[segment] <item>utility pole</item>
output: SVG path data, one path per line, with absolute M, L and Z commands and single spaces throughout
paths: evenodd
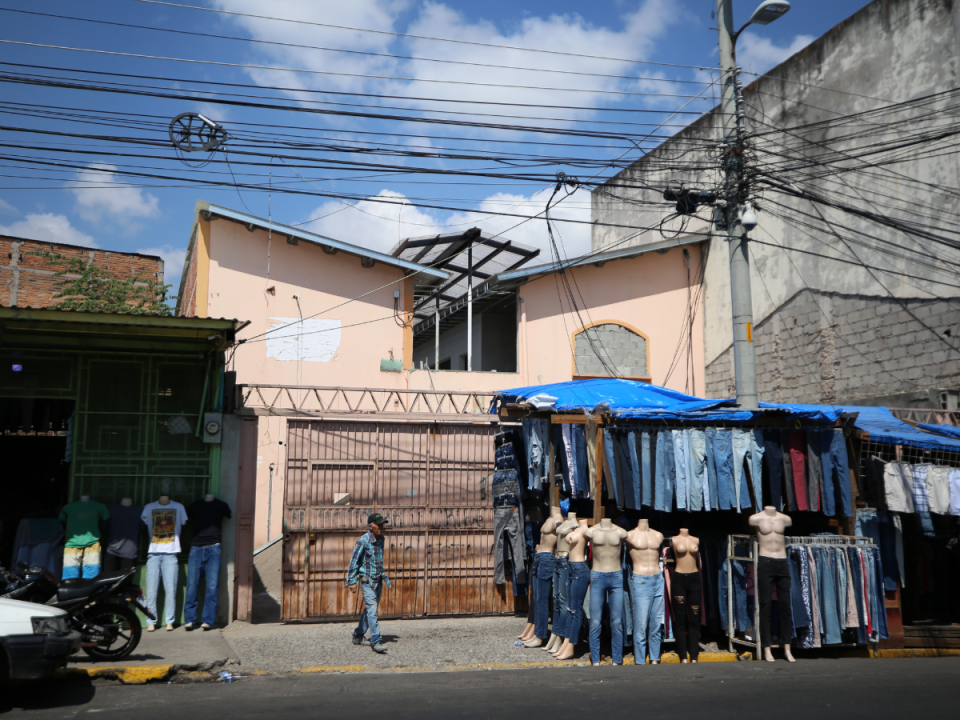
M 733 324 L 733 337 L 737 402 L 741 407 L 753 409 L 758 407 L 755 346 L 753 342 L 753 316 L 747 230 L 741 220 L 747 191 L 744 181 L 744 148 L 745 132 L 741 88 L 735 54 L 735 44 L 738 33 L 734 33 L 732 0 L 717 0 L 717 16 L 719 32 L 719 52 L 722 88 L 721 114 L 724 135 L 721 153 L 721 162 L 725 177 L 720 197 L 725 203 L 718 203 L 722 221 L 717 228 L 726 232 L 729 249 L 730 277 Z
M 468 246 L 467 303 L 467 371 L 472 372 L 473 319 L 472 304 L 473 276 L 473 260 L 472 247 L 473 239 L 471 236 Z

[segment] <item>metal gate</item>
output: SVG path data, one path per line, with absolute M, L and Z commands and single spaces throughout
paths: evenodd
M 282 619 L 289 620 L 310 618 L 337 619 L 358 615 L 361 599 L 348 591 L 343 581 L 357 537 L 366 530 L 366 516 L 375 510 L 388 518 L 384 564 L 393 588 L 384 591 L 380 617 L 513 613 L 514 601 L 510 586 L 493 585 L 493 511 L 489 488 L 494 462 L 493 441 L 496 426 L 481 424 L 346 422 L 289 420 L 285 487 Z

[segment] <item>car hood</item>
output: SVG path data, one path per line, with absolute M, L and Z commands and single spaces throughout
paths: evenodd
M 59 616 L 67 614 L 64 610 L 40 604 L 11 599 L 0 598 L 0 622 L 5 620 L 24 617 Z

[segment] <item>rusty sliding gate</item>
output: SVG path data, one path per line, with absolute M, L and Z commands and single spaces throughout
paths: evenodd
M 376 511 L 389 518 L 384 563 L 393 588 L 384 588 L 380 617 L 400 617 L 512 613 L 516 609 L 510 586 L 493 585 L 493 512 L 490 488 L 494 463 L 494 425 L 290 420 L 288 424 L 287 471 L 285 484 L 282 620 L 322 619 L 335 620 L 358 616 L 362 599 L 345 588 L 344 577 L 357 537 L 366 530 L 367 514 Z

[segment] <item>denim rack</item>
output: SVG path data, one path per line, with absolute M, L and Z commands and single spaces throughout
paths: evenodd
M 760 619 L 760 605 L 759 600 L 755 595 L 753 626 L 753 640 L 749 639 L 744 632 L 744 639 L 736 637 L 734 617 L 734 592 L 733 561 L 740 562 L 753 566 L 754 583 L 756 583 L 759 549 L 757 538 L 753 535 L 729 535 L 727 549 L 727 626 L 728 648 L 730 652 L 735 652 L 734 644 L 744 645 L 753 649 L 755 659 L 759 660 L 761 656 Z M 749 545 L 749 556 L 739 556 L 735 555 L 735 548 Z

